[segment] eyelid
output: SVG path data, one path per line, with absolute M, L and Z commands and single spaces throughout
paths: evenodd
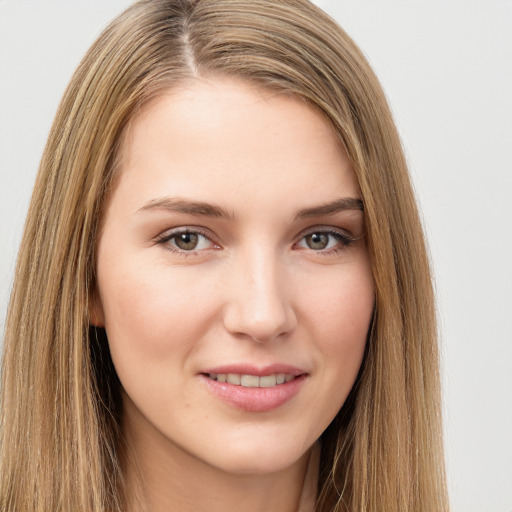
M 326 249 L 316 250 L 305 247 L 299 247 L 304 250 L 320 256 L 326 256 L 338 253 L 349 248 L 350 245 L 364 237 L 364 232 L 361 236 L 357 237 L 352 236 L 347 230 L 342 228 L 328 225 L 317 225 L 309 227 L 301 232 L 296 238 L 293 247 L 297 247 L 302 240 L 309 235 L 316 233 L 324 233 L 337 238 L 339 243 L 332 247 Z
M 316 225 L 307 228 L 302 231 L 297 235 L 296 239 L 297 241 L 312 233 L 319 233 L 338 234 L 351 241 L 356 241 L 363 236 L 355 237 L 347 230 L 339 227 L 328 225 Z
M 221 249 L 222 247 L 217 238 L 210 230 L 199 226 L 180 226 L 166 230 L 155 238 L 155 243 L 163 246 L 170 251 L 185 256 L 196 255 L 200 252 L 215 249 Z M 364 233 L 358 237 L 352 236 L 348 230 L 338 227 L 330 225 L 315 225 L 307 228 L 302 231 L 296 236 L 293 245 L 295 247 L 307 236 L 314 233 L 324 233 L 338 238 L 339 243 L 334 247 L 320 250 L 308 249 L 313 253 L 325 255 L 341 251 L 347 248 L 353 243 L 364 237 Z M 197 234 L 204 237 L 212 243 L 215 247 L 205 249 L 193 250 L 184 250 L 168 243 L 172 238 L 185 233 L 190 233 Z M 308 250 L 307 247 L 302 249 Z
M 207 249 L 185 251 L 169 244 L 167 244 L 171 239 L 181 234 L 188 233 L 197 234 L 204 237 L 216 246 L 215 250 L 221 247 L 214 234 L 210 230 L 197 226 L 179 226 L 179 227 L 168 229 L 156 237 L 155 238 L 155 243 L 162 245 L 172 252 L 184 255 L 192 255 L 207 250 Z

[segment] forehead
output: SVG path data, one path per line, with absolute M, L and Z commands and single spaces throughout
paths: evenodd
M 219 198 L 232 196 L 252 198 L 256 195 L 280 201 L 284 192 L 301 197 L 303 202 L 326 201 L 326 196 L 359 195 L 357 182 L 339 138 L 329 122 L 322 113 L 299 98 L 266 90 L 240 79 L 217 78 L 208 80 L 196 80 L 181 88 L 171 90 L 148 105 L 132 120 L 123 138 L 120 155 L 120 172 L 118 187 L 136 189 L 138 195 L 157 197 L 164 193 L 175 196 L 188 195 L 192 188 L 198 200 L 211 201 L 213 195 Z

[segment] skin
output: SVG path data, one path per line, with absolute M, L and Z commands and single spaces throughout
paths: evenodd
M 152 511 L 296 511 L 310 449 L 344 403 L 360 367 L 374 303 L 374 286 L 364 239 L 364 215 L 353 200 L 334 213 L 316 208 L 345 198 L 360 199 L 356 178 L 334 130 L 318 111 L 296 98 L 266 91 L 242 81 L 217 77 L 197 80 L 156 100 L 133 119 L 122 141 L 120 173 L 105 207 L 97 249 L 97 291 L 92 316 L 93 324 L 105 327 L 114 363 L 123 387 L 123 426 L 130 452 L 124 466 L 129 487 L 138 479 L 143 480 L 144 500 Z M 277 363 L 293 365 L 305 373 L 298 393 L 280 407 L 258 413 L 233 406 L 212 392 L 203 371 L 221 365 L 245 363 L 260 368 Z M 184 228 L 199 234 L 196 246 L 182 244 L 175 234 Z M 213 209 L 182 207 L 190 202 L 208 203 Z M 329 233 L 333 231 L 353 241 L 349 243 Z

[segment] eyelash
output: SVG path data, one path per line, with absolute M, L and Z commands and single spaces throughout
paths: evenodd
M 344 231 L 340 229 L 335 229 L 331 227 L 326 227 L 318 226 L 316 227 L 310 228 L 299 236 L 299 240 L 294 246 L 303 241 L 307 236 L 315 234 L 322 234 L 331 236 L 338 242 L 335 246 L 330 248 L 316 251 L 316 250 L 309 248 L 310 251 L 317 255 L 324 256 L 329 256 L 338 254 L 343 251 L 347 250 L 351 245 L 361 238 L 354 238 Z
M 201 250 L 189 250 L 189 251 L 181 249 L 170 244 L 170 241 L 181 235 L 191 234 L 192 235 L 198 235 L 203 237 L 210 241 L 212 244 L 217 245 L 210 233 L 197 227 L 188 227 L 186 228 L 177 228 L 169 232 L 167 232 L 156 239 L 156 244 L 164 246 L 165 249 L 183 257 L 194 256 L 198 254 Z
M 298 236 L 298 241 L 293 244 L 294 247 L 305 239 L 307 236 L 315 234 L 325 234 L 334 238 L 338 242 L 335 246 L 328 249 L 315 250 L 310 248 L 303 248 L 318 255 L 327 256 L 337 254 L 349 248 L 354 243 L 360 239 L 363 235 L 357 238 L 352 237 L 342 230 L 318 226 L 309 229 Z M 195 256 L 204 249 L 196 250 L 184 250 L 170 244 L 169 242 L 179 236 L 187 234 L 198 235 L 205 238 L 215 245 L 217 245 L 212 236 L 209 232 L 197 227 L 188 227 L 186 228 L 177 228 L 160 236 L 156 239 L 156 243 L 163 246 L 168 250 L 183 257 Z

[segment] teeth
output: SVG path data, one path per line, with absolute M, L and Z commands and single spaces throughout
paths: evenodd
M 240 385 L 241 383 L 241 375 L 237 374 L 227 374 L 227 382 L 231 384 Z
M 290 374 L 274 374 L 266 376 L 259 376 L 244 374 L 209 374 L 209 377 L 213 380 L 224 383 L 228 383 L 245 387 L 255 387 L 266 388 L 285 383 L 285 382 L 289 382 L 295 378 L 295 376 Z
M 245 387 L 260 387 L 260 377 L 251 375 L 241 375 L 240 380 L 240 384 Z
M 271 387 L 275 386 L 277 382 L 276 375 L 271 375 L 267 376 L 264 376 L 260 377 L 260 387 Z

